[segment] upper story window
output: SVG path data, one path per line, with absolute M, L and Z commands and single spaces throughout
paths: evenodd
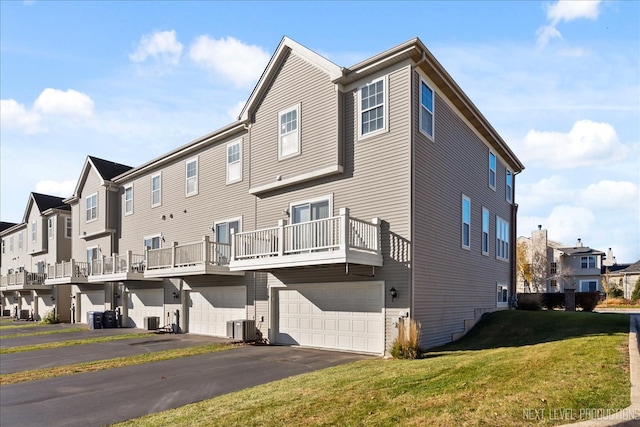
M 551 262 L 550 265 L 550 274 L 554 275 L 558 273 L 558 263 L 556 262 Z
M 18 250 L 22 250 L 23 248 L 23 233 L 21 230 L 18 234 Z
M 493 189 L 494 191 L 496 188 L 496 156 L 493 152 L 489 152 L 489 187 Z
M 14 250 L 14 236 L 9 236 L 9 252 L 13 252 Z
M 461 244 L 464 249 L 470 249 L 470 232 L 471 210 L 471 202 L 469 197 L 463 195 L 462 198 L 461 214 L 462 222 L 461 237 L 462 235 Z
M 154 207 L 161 205 L 161 175 L 159 172 L 158 174 L 152 175 L 151 180 L 151 206 Z
M 581 268 L 583 269 L 592 268 L 596 268 L 596 257 L 594 256 L 582 256 L 581 259 Z
M 505 183 L 506 185 L 506 198 L 507 202 L 512 203 L 513 201 L 513 173 L 508 169 L 506 169 Z
M 483 207 L 482 210 L 482 255 L 488 255 L 489 249 L 489 213 L 488 209 Z
M 198 159 L 194 158 L 187 161 L 185 166 L 186 170 L 186 196 L 189 196 L 198 194 Z
M 35 221 L 34 220 L 31 224 L 31 230 L 32 242 L 34 242 L 34 244 L 37 240 L 37 222 Z
M 296 155 L 300 153 L 300 136 L 299 127 L 300 105 L 298 105 L 289 109 L 282 111 L 278 114 L 279 126 L 278 159 L 280 159 Z
M 361 86 L 359 90 L 360 124 L 359 131 L 360 138 L 386 129 L 386 78 L 383 77 Z
M 496 258 L 503 260 L 509 260 L 509 223 L 501 218 L 496 216 Z
M 420 83 L 420 130 L 432 139 L 434 136 L 434 91 L 427 85 L 425 81 L 421 80 Z
M 124 187 L 124 213 L 125 215 L 129 215 L 133 213 L 133 185 L 131 184 Z
M 242 145 L 241 140 L 240 140 L 229 143 L 226 147 L 227 155 L 227 183 L 237 182 L 242 180 L 242 155 L 241 157 Z
M 96 193 L 86 197 L 86 222 L 93 221 L 97 219 L 97 215 L 98 197 Z
M 149 249 L 159 249 L 161 246 L 161 236 L 159 235 L 156 235 L 152 236 L 148 236 L 143 238 L 143 250 L 145 251 Z
M 67 238 L 71 238 L 72 236 L 72 219 L 71 217 L 67 217 L 66 219 L 65 217 L 65 237 Z
M 48 218 L 48 237 L 49 239 L 53 239 L 54 235 L 54 219 L 52 218 Z

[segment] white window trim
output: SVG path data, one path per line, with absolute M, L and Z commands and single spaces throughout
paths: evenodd
M 598 287 L 599 287 L 597 279 L 586 279 L 584 280 L 580 280 L 579 282 L 580 288 L 580 292 L 589 292 L 589 290 L 583 290 L 583 284 L 587 284 L 587 289 L 588 287 L 588 283 L 591 282 L 595 282 L 596 284 L 596 288 L 595 292 L 598 292 Z
M 289 203 L 289 216 L 293 215 L 293 207 L 298 205 L 315 203 L 323 201 L 328 200 L 329 210 L 330 215 L 329 216 L 330 218 L 334 216 L 333 203 L 333 193 L 327 195 L 299 201 Z
M 282 160 L 297 156 L 301 154 L 301 114 L 300 116 L 301 104 L 299 103 L 295 105 L 282 111 L 278 112 L 278 160 Z M 281 117 L 289 112 L 296 110 L 297 116 L 297 150 L 292 153 L 284 155 L 281 154 L 282 147 L 280 129 L 280 125 Z
M 150 176 L 150 186 L 151 208 L 154 208 L 162 205 L 162 172 L 159 172 Z M 153 197 L 154 192 L 153 185 L 153 179 L 157 177 L 159 177 L 159 191 L 158 189 L 159 196 L 158 200 L 159 199 L 158 203 L 154 204 Z
M 420 75 L 419 98 L 419 128 L 420 132 L 428 138 L 433 141 L 435 140 L 435 91 L 429 83 Z M 424 84 L 431 90 L 432 94 L 432 98 L 433 102 L 431 114 L 431 128 L 434 135 L 430 135 L 423 129 L 422 118 L 422 108 L 424 108 L 422 104 L 422 85 Z
M 213 229 L 216 230 L 219 224 L 228 223 L 232 222 L 237 221 L 238 223 L 239 230 L 235 230 L 235 233 L 238 233 L 242 231 L 242 216 L 238 217 L 214 221 Z M 217 236 L 214 236 L 214 240 L 217 241 Z
M 461 248 L 466 250 L 470 250 L 471 246 L 471 199 L 463 193 L 462 195 L 460 208 L 461 208 L 460 214 L 461 212 L 461 233 L 460 238 Z M 465 223 L 464 212 L 464 205 L 465 199 L 469 204 L 469 219 L 468 224 L 469 228 L 468 237 L 469 240 L 467 245 L 465 245 L 464 238 L 464 227 Z
M 123 203 L 124 207 L 124 215 L 127 216 L 132 215 L 134 212 L 134 203 L 133 205 L 134 195 L 133 184 L 128 184 L 123 187 L 123 191 L 124 191 L 123 195 L 124 201 Z M 127 211 L 127 200 L 126 196 L 128 188 L 129 189 L 131 190 L 131 209 Z
M 490 214 L 489 209 L 483 206 L 482 209 L 482 213 L 481 236 L 481 249 L 482 255 L 488 256 L 490 247 Z M 485 224 L 487 229 L 486 234 L 486 249 L 485 251 L 484 243 L 485 229 L 484 231 Z M 485 218 L 485 211 L 487 215 L 487 220 L 486 225 L 484 220 Z
M 72 238 L 72 218 L 70 217 L 65 217 L 65 238 Z
M 598 258 L 594 255 L 588 255 L 586 256 L 581 256 L 580 263 L 581 261 L 581 269 L 593 269 L 598 268 Z M 594 259 L 594 267 L 589 267 L 589 259 L 592 258 Z M 583 259 L 586 258 L 587 264 L 587 266 L 586 267 L 582 267 L 582 259 Z
M 505 197 L 507 202 L 511 204 L 513 203 L 513 198 L 514 194 L 513 188 L 514 176 L 513 171 L 512 171 L 508 168 L 506 168 L 505 177 Z M 508 179 L 510 175 L 511 179 L 511 184 L 509 185 Z
M 509 262 L 509 253 L 511 249 L 510 234 L 510 228 L 511 226 L 509 222 L 498 216 L 496 216 L 496 230 L 495 234 L 496 236 L 495 240 L 496 248 L 496 259 Z M 508 245 L 507 253 L 505 257 L 499 255 L 501 251 L 501 247 L 500 242 L 505 240 L 502 240 L 500 234 L 499 234 L 501 227 L 498 226 L 499 222 L 506 224 L 509 229 L 507 231 L 506 241 Z
M 9 237 L 9 252 L 13 252 L 14 250 L 14 236 L 12 235 L 10 236 Z
M 98 193 L 96 192 L 89 195 L 85 198 L 85 217 L 86 223 L 89 223 L 97 221 L 99 216 L 98 213 L 99 200 Z M 95 218 L 94 218 L 87 220 L 86 218 L 86 214 L 88 210 L 86 204 L 87 206 L 87 201 L 91 198 L 95 197 L 96 202 L 95 205 L 96 213 Z
M 241 138 L 230 142 L 226 146 L 225 150 L 226 176 L 226 183 L 229 184 L 237 182 L 241 182 L 243 179 L 243 157 L 242 153 L 243 147 L 242 140 Z M 239 145 L 239 158 L 238 162 L 240 165 L 240 174 L 239 178 L 233 179 L 229 179 L 229 167 L 230 165 L 228 157 L 229 153 L 228 154 L 229 147 L 235 145 Z
M 388 122 L 389 118 L 388 85 L 388 75 L 383 76 L 366 82 L 357 88 L 357 97 L 358 131 L 358 140 L 369 138 L 388 131 L 389 126 Z M 369 132 L 365 134 L 362 133 L 362 126 L 361 91 L 366 85 L 370 85 L 381 80 L 383 81 L 383 108 L 384 114 L 383 127 L 374 131 Z
M 147 235 L 149 236 L 144 236 L 142 240 L 143 240 L 143 248 L 142 246 L 143 254 L 147 253 L 146 252 L 145 240 L 150 240 L 156 238 L 160 239 L 159 240 L 159 247 L 162 248 L 163 238 L 162 233 L 157 233 L 159 234 Z
M 18 236 L 18 243 L 17 241 L 18 250 L 23 250 L 24 245 L 23 242 L 23 232 L 21 231 L 17 234 Z
M 193 157 L 185 161 L 185 197 L 188 197 L 197 195 L 199 191 L 199 164 L 198 157 Z M 188 191 L 188 176 L 187 178 L 188 164 L 195 162 L 195 190 L 190 193 Z
M 31 224 L 31 239 L 32 243 L 36 243 L 37 241 L 37 222 L 35 221 L 34 220 Z
M 92 260 L 97 259 L 100 255 L 100 250 L 99 246 L 95 245 L 95 246 L 86 247 L 85 253 L 85 257 L 88 263 L 88 255 L 89 251 L 93 251 L 95 248 L 96 252 L 96 258 L 92 258 Z M 92 267 L 91 263 L 89 263 L 88 267 L 90 271 Z
M 50 240 L 54 239 L 55 235 L 55 222 L 53 217 L 49 217 L 51 218 L 47 218 L 47 225 L 48 239 Z
M 497 181 L 497 159 L 498 161 L 496 154 L 492 151 L 490 149 L 488 159 L 488 173 L 489 171 L 488 182 L 489 188 L 490 188 L 495 191 L 496 191 Z M 495 160 L 495 169 L 491 169 L 491 157 L 493 156 Z M 491 173 L 493 170 L 494 176 L 493 184 L 492 186 L 491 179 Z
M 496 289 L 496 306 L 500 308 L 503 307 L 508 307 L 509 299 L 510 295 L 509 294 L 509 288 L 506 284 L 498 283 L 497 282 Z M 506 289 L 507 291 L 507 296 L 506 301 L 501 301 L 501 299 L 498 299 L 498 290 L 503 290 L 501 289 Z

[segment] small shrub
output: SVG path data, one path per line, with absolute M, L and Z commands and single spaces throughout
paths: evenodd
M 616 287 L 611 289 L 610 289 L 607 295 L 608 297 L 613 298 L 622 298 L 624 295 L 624 293 L 622 289 Z
M 636 302 L 639 300 L 640 300 L 640 277 L 639 277 L 636 282 L 635 287 L 631 295 L 631 301 L 635 303 Z
M 578 292 L 575 294 L 576 298 L 576 307 L 580 308 L 584 311 L 591 312 L 596 306 L 600 300 L 600 292 Z
M 398 325 L 398 335 L 393 344 L 391 350 L 391 354 L 394 358 L 401 359 L 410 359 L 412 360 L 418 358 L 422 355 L 422 351 L 419 346 L 421 331 L 420 324 L 413 319 L 402 319 Z M 408 327 L 406 324 L 408 321 Z
M 542 294 L 536 293 L 519 293 L 518 296 L 518 310 L 538 311 L 542 309 Z
M 46 324 L 58 324 L 60 321 L 58 314 L 56 314 L 55 310 L 49 310 L 41 320 L 41 323 Z

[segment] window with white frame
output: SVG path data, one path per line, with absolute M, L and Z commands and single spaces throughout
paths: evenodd
M 13 236 L 9 236 L 9 252 L 13 252 L 14 250 L 14 236 L 12 235 Z
M 469 197 L 462 195 L 461 216 L 461 242 L 462 248 L 466 249 L 470 249 L 470 233 L 471 211 L 471 202 Z
M 162 180 L 161 173 L 151 175 L 151 207 L 161 206 L 162 201 Z
M 34 244 L 37 240 L 37 222 L 35 221 L 34 220 L 31 224 L 31 233 L 32 241 Z
M 185 166 L 186 180 L 186 196 L 189 196 L 198 194 L 198 159 L 194 158 L 187 161 Z
M 497 286 L 497 306 L 499 307 L 503 307 L 508 305 L 508 301 L 509 293 L 507 285 L 499 284 Z
M 313 199 L 291 203 L 290 206 L 291 224 L 307 224 L 296 227 L 294 232 L 289 235 L 289 239 L 286 243 L 290 250 L 299 252 L 321 250 L 325 250 L 339 242 L 335 242 L 335 233 L 333 232 L 332 223 L 320 220 L 325 220 L 331 217 L 332 213 L 332 195 Z
M 496 216 L 496 258 L 503 260 L 509 260 L 509 223 L 501 218 Z
M 49 217 L 47 222 L 48 224 L 48 237 L 49 239 L 53 239 L 54 235 L 54 219 Z
M 359 88 L 360 123 L 359 134 L 362 137 L 386 129 L 386 78 L 383 77 L 366 84 Z
M 87 253 L 87 262 L 89 273 L 90 275 L 91 273 L 92 267 L 94 259 L 95 261 L 98 257 L 98 253 L 99 249 L 96 245 L 96 247 L 91 247 L 87 248 L 86 255 Z
M 278 113 L 279 128 L 278 157 L 280 159 L 299 154 L 300 152 L 300 134 L 299 130 L 300 118 L 300 105 L 298 105 Z
M 489 223 L 490 219 L 489 210 L 483 207 L 482 210 L 482 255 L 488 255 L 489 251 Z
M 22 250 L 23 248 L 23 233 L 24 232 L 20 231 L 17 236 L 18 236 L 18 250 Z
M 489 187 L 495 190 L 496 188 L 496 156 L 493 152 L 489 152 L 489 159 L 488 163 L 489 169 Z
M 550 279 L 550 286 L 554 288 L 556 288 L 558 286 L 557 281 L 556 279 Z
M 133 186 L 134 185 L 130 184 L 124 187 L 124 213 L 125 215 L 129 215 L 133 214 Z
M 243 180 L 242 179 L 242 155 L 241 157 L 242 145 L 241 140 L 238 140 L 227 144 L 226 148 L 227 156 L 227 183 L 231 183 Z
M 65 217 L 65 237 L 67 238 L 71 238 L 72 236 L 72 219 L 71 217 L 67 217 L 66 219 Z
M 508 169 L 506 169 L 505 185 L 506 187 L 506 201 L 510 203 L 514 202 L 513 201 L 513 172 Z
M 596 257 L 594 256 L 582 256 L 581 259 L 581 268 L 584 269 L 592 268 L 596 268 Z
M 583 292 L 596 292 L 598 289 L 598 281 L 596 280 L 580 280 L 580 291 Z
M 149 249 L 159 249 L 161 246 L 161 236 L 159 235 L 156 235 L 152 236 L 148 236 L 143 238 L 143 250 L 145 251 Z
M 98 197 L 97 193 L 95 193 L 86 197 L 86 222 L 90 222 L 97 219 L 97 215 Z
M 421 79 L 420 84 L 420 116 L 419 120 L 420 124 L 420 130 L 426 135 L 432 139 L 434 136 L 434 91 L 429 87 L 425 81 Z
M 551 262 L 550 265 L 550 274 L 554 275 L 558 273 L 558 263 L 556 262 Z

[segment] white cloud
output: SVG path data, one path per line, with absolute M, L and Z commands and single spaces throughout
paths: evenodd
M 64 91 L 56 89 L 47 88 L 39 95 L 34 104 L 33 110 L 46 115 L 57 116 L 65 116 L 71 118 L 83 118 L 92 117 L 94 110 L 94 102 L 87 94 L 70 89 Z
M 538 47 L 545 47 L 552 38 L 562 38 L 561 34 L 557 29 L 557 25 L 562 21 L 567 22 L 578 19 L 588 19 L 593 20 L 597 19 L 600 13 L 601 0 L 560 0 L 555 3 L 546 5 L 546 13 L 547 19 L 550 23 L 539 28 L 536 32 Z
M 154 62 L 153 71 L 159 74 L 162 74 L 168 71 L 170 67 L 177 66 L 180 62 L 183 46 L 177 39 L 175 30 L 170 31 L 159 31 L 151 34 L 143 35 L 135 51 L 129 55 L 130 60 L 138 64 L 146 62 L 149 58 L 153 58 Z
M 615 129 L 609 123 L 600 123 L 587 120 L 576 121 L 569 133 L 530 130 L 525 136 L 523 157 L 528 161 L 545 165 L 553 169 L 565 169 L 583 166 L 590 166 L 609 163 L 622 158 L 626 155 L 628 148 L 619 142 Z
M 518 234 L 521 235 L 529 236 L 531 230 L 537 229 L 537 225 L 541 225 L 548 230 L 550 239 L 567 245 L 573 245 L 577 238 L 585 237 L 583 233 L 593 229 L 596 225 L 596 217 L 592 211 L 588 208 L 569 205 L 564 204 L 553 207 L 548 216 L 518 216 Z
M 40 115 L 35 112 L 27 110 L 24 106 L 13 99 L 7 99 L 5 100 L 0 100 L 0 121 L 2 128 L 18 130 L 28 134 L 31 134 L 46 131 L 46 128 L 42 125 Z
M 63 197 L 67 197 L 72 196 L 76 186 L 76 181 L 72 180 L 60 181 L 46 180 L 36 182 L 35 189 L 36 192 L 45 194 L 58 196 Z
M 235 105 L 228 109 L 227 114 L 228 112 L 229 116 L 233 121 L 237 120 L 242 111 L 242 110 L 246 104 L 246 101 L 240 101 L 235 104 Z
M 603 180 L 595 184 L 591 184 L 585 189 L 580 192 L 580 201 L 582 205 L 597 207 L 602 210 L 607 210 L 614 211 L 623 210 L 630 211 L 637 210 L 640 205 L 640 196 L 638 186 L 632 182 Z
M 211 39 L 206 34 L 197 38 L 191 47 L 189 55 L 194 62 L 221 75 L 238 87 L 241 87 L 256 83 L 271 56 L 264 49 L 258 46 L 245 44 L 232 37 L 217 39 Z

